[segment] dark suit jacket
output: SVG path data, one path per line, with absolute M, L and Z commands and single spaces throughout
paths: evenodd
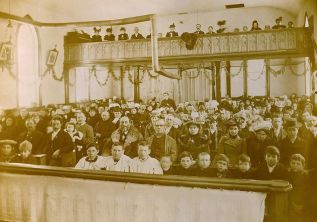
M 280 150 L 280 162 L 284 164 L 285 165 L 289 165 L 289 162 L 291 155 L 296 154 L 300 154 L 304 156 L 307 161 L 308 155 L 308 149 L 306 141 L 299 137 L 297 137 L 294 143 L 291 143 L 291 142 L 287 136 L 286 138 L 282 140 L 279 148 Z
M 144 36 L 143 38 L 142 34 L 139 33 L 138 35 L 133 34 L 132 36 L 131 34 L 131 39 L 144 39 Z
M 118 40 L 128 40 L 129 38 L 127 33 L 123 33 L 125 34 L 119 34 L 118 36 Z
M 288 180 L 288 172 L 286 168 L 282 164 L 278 163 L 278 164 L 270 174 L 266 163 L 264 163 L 256 170 L 255 174 L 255 178 L 261 180 Z
M 111 35 L 106 35 L 104 36 L 104 40 L 109 41 L 115 41 L 115 37 L 114 34 L 109 34 Z
M 166 37 L 177 37 L 178 36 L 178 32 L 174 31 L 170 32 L 168 32 L 166 33 Z
M 29 133 L 26 131 L 23 132 L 19 135 L 18 140 L 19 143 L 23 142 L 25 140 L 29 141 L 32 145 L 32 154 L 43 154 L 46 152 L 47 148 L 47 136 L 43 133 L 37 130 L 34 131 Z

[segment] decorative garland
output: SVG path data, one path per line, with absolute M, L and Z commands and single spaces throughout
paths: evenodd
M 133 80 L 132 74 L 130 72 L 130 68 L 128 68 L 128 77 L 129 81 L 133 84 L 138 84 L 143 83 L 144 78 L 145 76 L 145 72 L 143 72 L 143 74 L 141 78 L 137 81 L 136 82 L 134 81 Z
M 100 81 L 97 76 L 97 71 L 95 66 L 93 66 L 93 67 L 90 71 L 89 77 L 90 75 L 91 77 L 91 74 L 94 76 L 99 86 L 104 86 L 106 85 L 108 81 L 110 76 L 109 72 L 113 72 L 114 71 L 110 70 L 109 69 L 108 74 L 104 82 Z
M 236 66 L 241 68 L 237 71 L 239 72 L 233 73 L 229 72 L 232 70 L 228 71 L 228 70 L 226 66 L 226 65 L 221 66 L 221 69 L 224 69 L 227 75 L 229 74 L 233 77 L 234 77 L 238 76 L 241 72 L 243 67 L 243 62 L 241 62 L 240 66 Z

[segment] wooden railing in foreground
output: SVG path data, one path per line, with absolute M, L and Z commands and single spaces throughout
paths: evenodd
M 246 202 L 250 200 L 249 193 L 258 194 L 267 193 L 266 206 L 266 212 L 268 213 L 270 221 L 282 222 L 287 221 L 287 202 L 288 192 L 292 187 L 287 181 L 265 181 L 247 180 L 225 179 L 178 176 L 156 175 L 151 175 L 128 173 L 121 173 L 105 171 L 88 171 L 65 168 L 33 165 L 15 164 L 10 164 L 0 163 L 0 190 L 9 189 L 5 196 L 1 196 L 1 204 L 0 208 L 8 207 L 11 197 L 17 189 L 15 186 L 8 184 L 10 180 L 15 181 L 14 178 L 22 183 L 25 180 L 35 188 L 40 186 L 39 181 L 48 182 L 44 186 L 46 190 L 51 190 L 50 185 L 61 190 L 52 192 L 57 195 L 63 194 L 63 189 L 70 186 L 74 186 L 74 189 L 82 183 L 88 183 L 89 190 L 82 190 L 82 192 L 92 192 L 95 188 L 97 189 L 96 181 L 103 186 L 111 185 L 110 190 L 121 184 L 125 186 L 129 184 L 135 184 L 143 189 L 145 187 L 168 187 L 166 189 L 174 189 L 175 192 L 180 189 L 191 189 L 187 192 L 192 192 L 195 197 L 203 192 L 218 192 L 217 195 L 223 195 L 223 202 L 227 196 L 227 192 L 232 192 L 233 198 L 235 193 L 241 195 L 243 201 L 244 194 Z M 7 200 L 6 204 L 2 204 L 5 198 Z M 62 186 L 58 186 L 60 180 Z M 21 184 L 21 186 L 27 187 L 27 185 Z M 169 204 L 168 199 L 165 204 Z M 229 200 L 228 205 L 232 204 Z M 9 218 L 0 218 L 1 219 L 11 219 Z M 143 192 L 138 189 L 137 192 Z M 45 199 L 49 204 L 51 202 Z M 127 197 L 130 195 L 135 195 L 130 193 Z M 211 197 L 210 201 L 214 201 Z M 201 213 L 195 212 L 199 215 Z

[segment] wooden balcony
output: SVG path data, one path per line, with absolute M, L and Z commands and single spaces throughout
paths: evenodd
M 183 61 L 196 59 L 213 61 L 218 60 L 233 60 L 242 58 L 247 59 L 266 58 L 292 56 L 292 57 L 307 56 L 311 48 L 310 35 L 308 28 L 294 28 L 292 29 L 268 30 L 248 32 L 240 32 L 206 35 L 200 35 L 193 50 L 186 49 L 185 43 L 180 37 L 166 38 L 158 38 L 158 51 L 160 61 L 174 63 L 178 61 Z M 134 40 L 107 42 L 66 44 L 65 47 L 65 65 L 72 66 L 88 64 L 109 63 L 133 63 L 144 62 L 146 63 L 151 61 L 151 42 L 149 38 L 142 40 Z

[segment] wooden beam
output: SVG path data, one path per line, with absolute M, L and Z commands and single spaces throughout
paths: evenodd
M 248 67 L 247 60 L 243 60 L 243 81 L 244 95 L 245 99 L 248 95 Z
M 68 68 L 64 68 L 64 92 L 65 100 L 65 104 L 69 104 L 70 100 L 69 102 L 69 70 Z
M 216 99 L 215 84 L 216 80 L 215 82 L 216 78 L 216 68 L 215 61 L 212 66 L 211 72 L 212 70 L 212 76 L 211 89 L 212 99 L 214 100 Z
M 123 66 L 120 66 L 120 93 L 121 99 L 124 99 L 124 73 L 125 75 L 124 70 Z
M 215 68 L 216 74 L 215 72 L 216 76 L 215 74 L 216 80 L 216 98 L 219 103 L 221 100 L 221 75 L 220 70 L 221 72 L 220 65 L 220 61 L 216 61 L 218 62 L 215 62 Z
M 138 66 L 134 68 L 134 78 L 133 82 L 134 88 L 134 101 L 137 102 L 139 101 L 140 97 L 140 90 L 139 75 L 140 67 Z
M 266 81 L 265 87 L 266 89 L 266 97 L 270 97 L 270 61 L 271 60 L 267 59 L 263 62 L 265 62 L 265 65 L 266 69 L 265 67 Z
M 226 61 L 226 90 L 227 96 L 231 97 L 231 66 L 230 61 Z

